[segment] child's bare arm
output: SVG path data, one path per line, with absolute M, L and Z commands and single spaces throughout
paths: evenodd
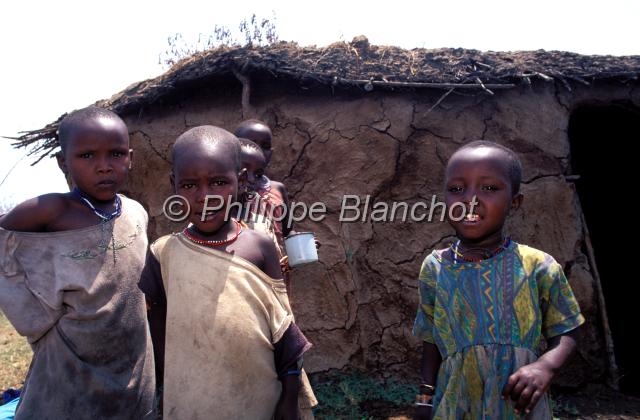
M 148 250 L 144 267 L 140 277 L 139 287 L 145 295 L 147 306 L 147 316 L 154 353 L 157 386 L 162 386 L 164 375 L 164 362 L 166 327 L 166 316 L 167 306 L 166 295 L 163 284 L 160 264 L 151 251 Z
M 523 411 L 528 414 L 544 394 L 550 385 L 553 378 L 561 368 L 568 361 L 575 350 L 576 346 L 576 329 L 571 332 L 554 337 L 549 340 L 549 348 L 537 361 L 522 367 L 510 376 L 508 381 L 503 390 L 502 394 L 503 398 L 510 398 L 516 403 L 514 408 L 517 414 Z
M 292 215 L 290 207 L 290 203 L 287 189 L 286 189 L 285 185 L 280 182 L 272 181 L 272 188 L 276 188 L 282 196 L 284 204 L 287 210 L 287 215 L 282 222 L 282 226 L 283 236 L 286 237 L 293 233 L 294 233 Z
M 263 256 L 264 260 L 263 270 L 266 274 L 272 278 L 277 279 L 282 279 L 282 272 L 279 260 L 275 246 L 273 242 L 265 235 L 261 235 L 261 239 L 259 243 L 261 252 Z
M 282 196 L 287 209 L 287 217 L 282 221 L 282 225 L 283 235 L 285 238 L 292 234 L 296 233 L 295 229 L 293 226 L 293 214 L 289 211 L 291 205 L 286 187 L 281 182 L 271 181 L 274 188 L 278 189 L 278 190 Z M 316 248 L 319 249 L 322 245 L 316 237 L 315 240 Z
M 150 333 L 154 350 L 154 357 L 156 373 L 156 382 L 157 386 L 162 386 L 164 375 L 164 348 L 166 329 L 166 306 L 148 304 L 148 309 L 147 316 L 150 329 Z
M 298 396 L 300 384 L 300 379 L 299 375 L 288 375 L 281 380 L 282 386 L 282 393 L 277 405 L 274 417 L 275 420 L 290 420 L 298 419 Z
M 422 383 L 430 385 L 435 387 L 439 368 L 442 360 L 439 350 L 435 344 L 424 342 L 423 345 L 420 373 L 421 372 Z M 431 408 L 429 407 L 422 407 L 418 406 L 416 410 L 415 419 L 430 419 L 432 415 Z
M 40 232 L 47 231 L 51 222 L 64 212 L 65 202 L 61 194 L 47 194 L 42 196 L 30 199 L 18 205 L 0 219 L 0 227 L 8 230 L 28 232 Z
M 421 376 L 423 383 L 434 386 L 435 387 L 438 372 L 442 359 L 439 350 L 435 344 L 424 342 L 423 347 L 421 363 Z
M 300 378 L 302 366 L 302 358 L 304 353 L 311 347 L 311 343 L 307 339 L 295 323 L 291 323 L 279 341 L 274 344 L 274 359 L 276 370 L 278 377 L 282 384 L 282 392 L 276 408 L 275 415 L 275 419 L 297 419 L 298 409 L 298 395 L 300 387 Z

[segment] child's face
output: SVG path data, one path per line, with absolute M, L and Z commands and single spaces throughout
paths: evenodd
M 470 207 L 470 203 L 475 195 L 477 203 L 472 214 L 460 221 L 448 220 L 461 240 L 479 244 L 502 240 L 502 232 L 505 221 L 510 211 L 518 208 L 522 199 L 522 194 L 513 195 L 511 182 L 508 169 L 508 161 L 504 152 L 498 149 L 489 147 L 481 147 L 470 149 L 464 149 L 454 155 L 448 164 L 446 173 L 445 194 L 445 201 L 448 208 L 457 202 L 465 203 L 468 212 Z M 461 215 L 453 215 L 457 218 Z
M 243 148 L 241 154 L 241 160 L 242 168 L 246 169 L 247 177 L 247 183 L 250 191 L 257 192 L 257 183 L 261 180 L 264 175 L 267 164 L 266 160 L 263 154 L 256 150 L 251 148 Z
M 174 162 L 172 181 L 176 193 L 184 197 L 190 205 L 189 221 L 202 233 L 215 233 L 228 222 L 225 220 L 226 210 L 229 205 L 236 201 L 238 189 L 238 175 L 236 165 L 227 150 L 222 147 L 218 146 L 211 148 L 193 148 L 191 151 L 187 151 Z M 215 195 L 222 197 L 224 204 L 220 210 L 207 210 L 204 219 L 202 218 L 206 197 Z M 210 198 L 207 203 L 207 207 L 219 207 L 220 203 L 219 199 Z
M 129 147 L 129 137 L 126 126 L 120 121 L 102 118 L 85 121 L 71 132 L 67 140 L 64 154 L 59 154 L 58 162 L 60 167 L 81 191 L 96 201 L 111 201 L 126 181 L 132 163 L 132 151 Z
M 272 152 L 272 134 L 269 128 L 262 124 L 254 124 L 250 129 L 243 133 L 242 137 L 246 138 L 256 143 L 262 149 L 267 165 L 269 164 L 271 158 Z

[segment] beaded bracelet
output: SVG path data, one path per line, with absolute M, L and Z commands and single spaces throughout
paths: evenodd
M 416 396 L 416 400 L 415 405 L 418 406 L 423 406 L 432 407 L 434 406 L 430 403 L 432 396 L 429 395 L 419 394 L 417 395 Z
M 435 387 L 432 385 L 424 383 L 421 383 L 419 387 L 420 394 L 426 395 L 430 395 L 431 396 L 435 394 Z
M 301 370 L 288 370 L 283 376 L 295 375 L 299 375 L 301 374 Z

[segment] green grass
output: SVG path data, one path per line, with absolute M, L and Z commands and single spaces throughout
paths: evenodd
M 375 417 L 370 407 L 381 407 L 388 409 L 405 407 L 411 405 L 416 394 L 415 383 L 404 383 L 391 379 L 386 379 L 371 377 L 359 372 L 330 372 L 316 375 L 312 379 L 312 385 L 319 403 L 318 407 L 314 411 L 315 416 L 320 419 L 367 419 Z
M 554 415 L 553 420 L 560 420 L 560 418 L 568 416 L 575 417 L 580 416 L 580 413 L 575 404 L 571 401 L 567 399 L 560 397 L 556 397 L 550 396 L 550 404 Z
M 4 390 L 10 387 L 14 387 L 18 388 L 22 386 L 25 377 L 32 357 L 32 351 L 26 339 L 18 334 L 9 322 L 2 312 L 0 312 L 0 391 Z

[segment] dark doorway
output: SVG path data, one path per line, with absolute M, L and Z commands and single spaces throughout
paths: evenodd
M 632 222 L 640 216 L 639 198 L 635 185 L 640 179 L 640 161 L 636 152 L 640 139 L 640 109 L 625 102 L 606 106 L 586 106 L 576 109 L 570 118 L 569 131 L 571 150 L 571 162 L 573 173 L 580 176 L 576 186 L 590 234 L 600 277 L 620 375 L 620 388 L 624 392 L 640 395 L 640 295 L 635 293 L 635 285 L 640 279 L 635 263 L 638 259 L 637 242 L 633 241 L 639 227 Z

